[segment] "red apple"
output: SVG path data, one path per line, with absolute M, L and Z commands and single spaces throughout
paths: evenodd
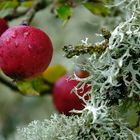
M 10 77 L 14 79 L 26 79 L 31 77 L 36 76 L 43 72 L 48 66 L 52 58 L 52 56 L 53 50 L 51 41 L 49 38 L 47 34 L 46 34 L 41 30 L 37 28 L 31 26 L 19 25 L 20 26 L 15 26 L 8 29 L 3 33 L 0 39 L 0 66 L 4 73 Z
M 53 101 L 55 106 L 59 113 L 62 113 L 66 115 L 71 115 L 70 111 L 73 109 L 80 110 L 84 108 L 84 104 L 83 100 L 78 97 L 73 91 L 71 94 L 72 89 L 79 83 L 79 81 L 73 80 L 66 80 L 68 79 L 70 75 L 68 74 L 65 75 L 58 80 L 55 84 L 53 90 L 53 95 L 52 93 L 53 99 Z M 86 92 L 90 90 L 90 88 L 87 83 L 84 88 L 84 90 L 80 89 L 78 89 L 78 94 L 81 96 L 83 96 Z M 87 94 L 85 97 L 86 101 L 87 99 L 88 101 L 89 97 Z

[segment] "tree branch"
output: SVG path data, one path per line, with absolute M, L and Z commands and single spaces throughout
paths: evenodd
M 68 58 L 72 58 L 74 56 L 80 56 L 82 54 L 90 54 L 90 55 L 94 53 L 98 53 L 99 54 L 103 53 L 108 46 L 108 41 L 104 40 L 106 41 L 104 41 L 100 44 L 88 45 L 82 45 L 84 44 L 75 46 L 70 45 L 66 46 L 63 47 L 63 51 L 67 54 L 64 55 Z
M 3 18 L 5 19 L 7 19 L 5 20 L 10 21 L 17 18 L 22 16 L 26 14 L 29 10 L 30 9 L 25 9 L 27 10 L 21 12 L 15 11 L 17 12 L 13 11 L 14 12 L 10 13 Z
M 34 1 L 34 2 L 32 7 L 27 9 L 23 11 L 17 11 L 17 6 L 16 9 L 14 9 L 12 13 L 10 13 L 3 18 L 9 21 L 25 15 L 25 17 L 23 21 L 22 20 L 22 24 L 27 24 L 28 26 L 31 22 L 37 11 L 41 10 L 47 7 L 48 3 L 44 0 L 38 0 Z
M 41 10 L 45 8 L 46 8 L 47 4 L 45 0 L 36 0 L 33 5 L 33 7 L 29 9 L 25 16 L 25 19 L 23 20 L 21 24 L 29 25 L 34 17 L 37 11 Z
M 17 85 L 11 84 L 13 83 L 6 80 L 6 79 L 0 76 L 0 83 L 4 84 L 5 85 L 11 89 L 12 90 L 17 92 L 18 91 L 19 91 L 17 87 L 15 86 Z
M 67 54 L 64 55 L 68 58 L 72 58 L 74 56 L 78 56 L 82 54 L 88 54 L 92 55 L 94 53 L 102 54 L 108 46 L 109 39 L 111 35 L 110 31 L 109 31 L 105 28 L 101 28 L 102 35 L 104 38 L 104 40 L 102 42 L 91 45 L 89 44 L 85 44 L 87 43 L 75 46 L 70 45 L 66 46 L 63 47 L 63 51 Z

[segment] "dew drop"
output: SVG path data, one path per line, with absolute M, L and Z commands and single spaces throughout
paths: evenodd
M 24 32 L 24 36 L 25 38 L 28 37 L 29 33 L 30 32 Z
M 32 48 L 32 47 L 29 43 L 28 48 Z
M 15 46 L 17 49 L 18 45 L 18 42 L 15 42 Z
M 6 41 L 8 44 L 10 42 L 10 38 L 7 38 Z
M 13 32 L 12 36 L 11 34 L 12 38 L 16 38 L 16 32 Z

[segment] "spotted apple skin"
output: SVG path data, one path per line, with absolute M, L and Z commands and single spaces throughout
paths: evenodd
M 0 66 L 3 71 L 5 74 L 13 79 L 27 79 L 38 75 L 44 71 L 47 68 L 51 61 L 53 52 L 53 49 L 51 41 L 47 34 L 45 33 L 41 30 L 35 27 L 22 25 L 18 25 L 20 26 L 15 26 L 10 28 L 3 33 L 0 39 Z

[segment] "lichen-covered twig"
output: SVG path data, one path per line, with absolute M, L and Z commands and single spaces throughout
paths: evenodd
M 79 45 L 73 46 L 72 45 L 68 45 L 63 47 L 63 51 L 65 52 L 65 56 L 68 58 L 72 58 L 74 56 L 78 56 L 82 54 L 88 54 L 92 55 L 93 53 L 102 54 L 108 46 L 108 41 L 111 35 L 111 34 L 106 28 L 102 28 L 102 30 L 101 28 L 102 36 L 106 39 L 102 41 L 102 42 L 94 44 L 85 44 L 83 43 Z
M 108 47 L 108 43 L 107 41 L 103 41 L 103 42 L 99 44 L 89 45 L 90 46 L 82 44 L 80 45 L 74 46 L 70 45 L 66 46 L 63 47 L 63 51 L 67 54 L 64 55 L 68 58 L 72 58 L 74 56 L 78 56 L 82 54 L 90 54 L 90 55 L 94 53 L 102 54 L 100 53 L 104 52 L 104 50 Z

